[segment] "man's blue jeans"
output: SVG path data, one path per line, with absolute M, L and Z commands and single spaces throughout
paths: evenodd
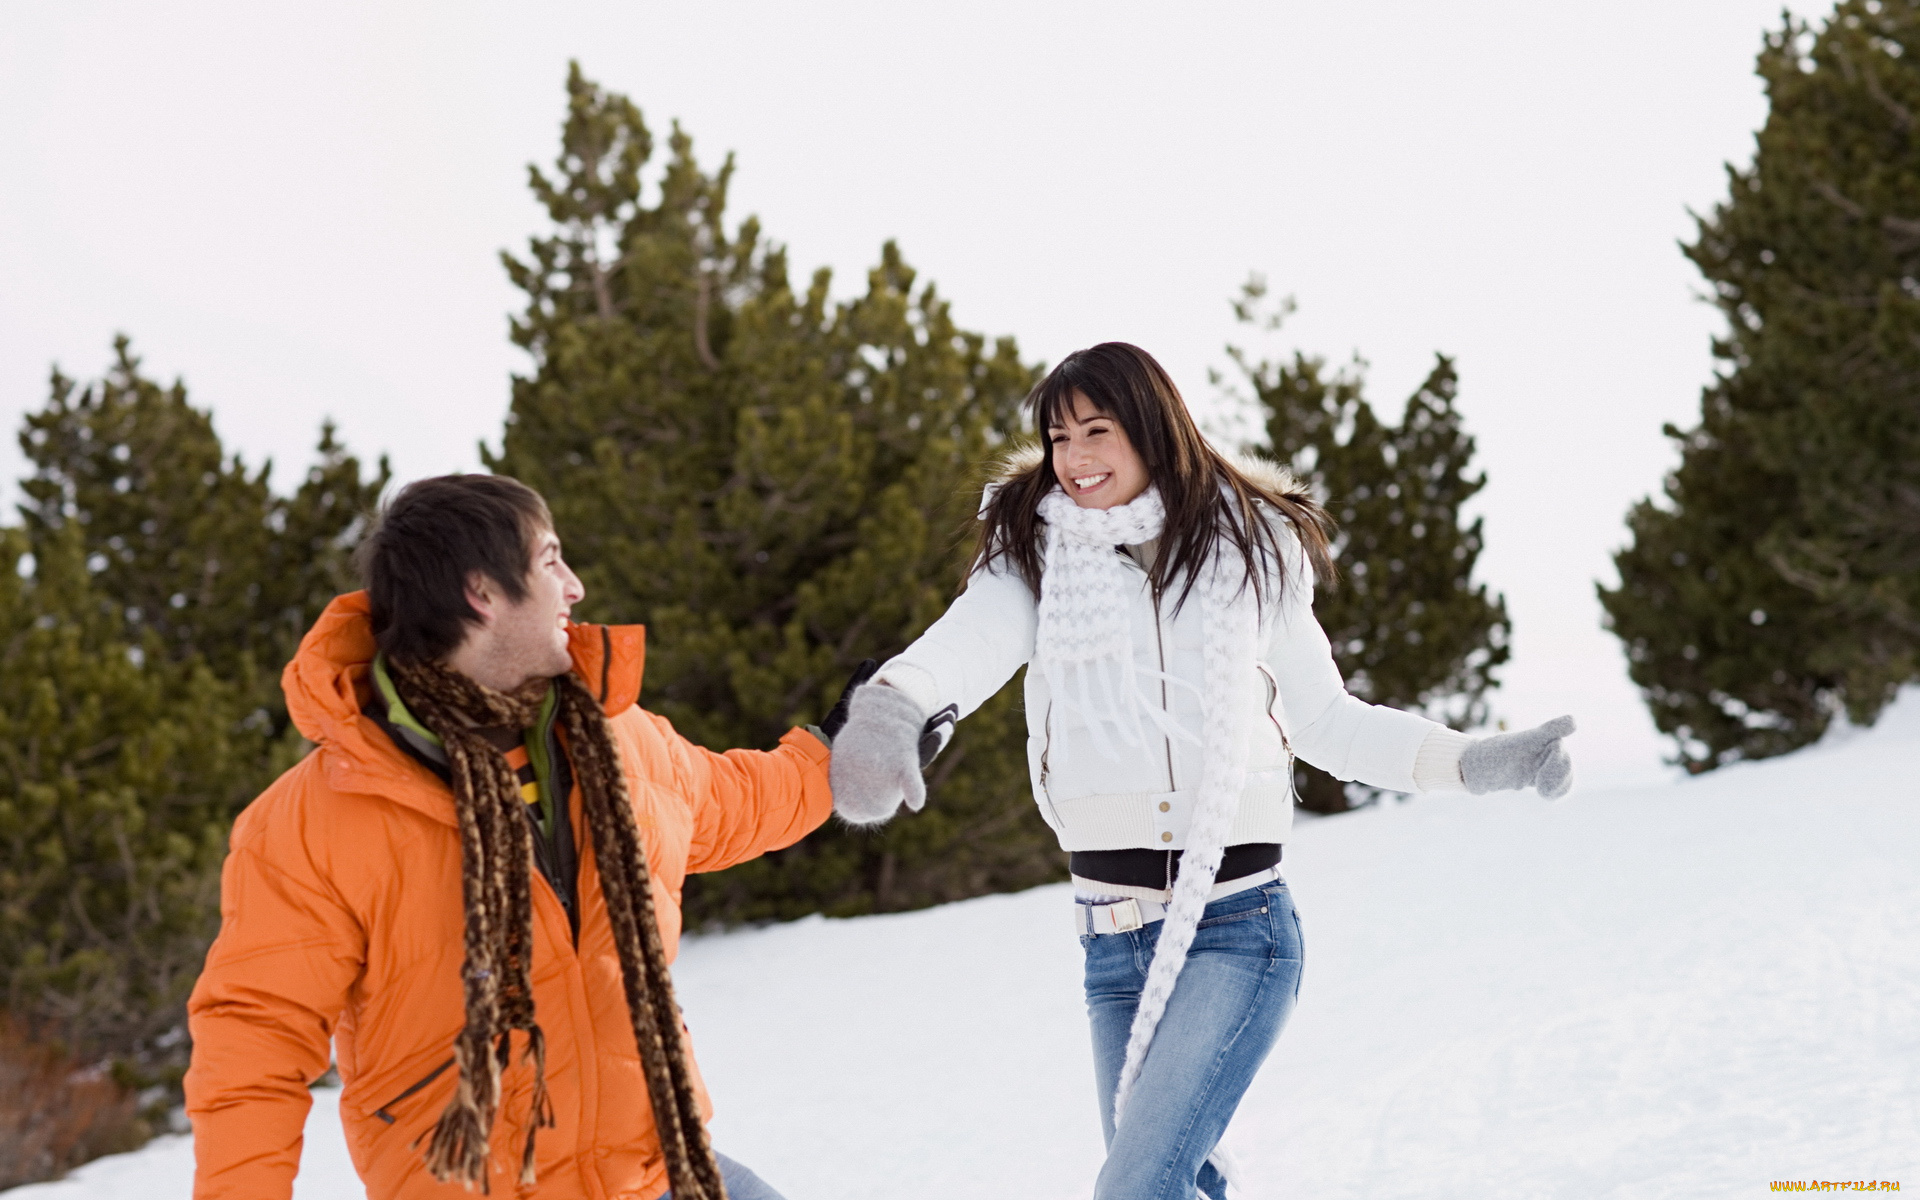
M 783 1200 L 780 1194 L 758 1177 L 752 1170 L 722 1154 L 715 1153 L 729 1200 Z M 670 1191 L 661 1195 L 660 1200 L 671 1200 L 672 1195 Z
M 1131 1025 L 1163 921 L 1124 933 L 1081 936 L 1086 956 L 1085 987 L 1092 1030 L 1097 1092 L 1108 1155 L 1096 1185 L 1095 1200 L 1194 1200 L 1196 1189 L 1215 1200 L 1225 1198 L 1226 1182 L 1207 1161 L 1292 1010 L 1302 975 L 1303 941 L 1291 894 L 1282 880 L 1214 901 L 1205 910 L 1183 971 L 1151 1045 L 1122 1122 L 1116 1130 L 1111 1109 Z

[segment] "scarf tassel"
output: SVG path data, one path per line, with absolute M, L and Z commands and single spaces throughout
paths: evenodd
M 439 1182 L 459 1182 L 469 1190 L 490 1194 L 487 1165 L 497 1092 L 497 1058 L 483 1046 L 476 1055 L 470 1042 L 465 1039 L 455 1048 L 459 1078 L 455 1093 L 436 1122 L 423 1155 L 423 1163 Z
M 1247 757 L 1246 706 L 1235 702 L 1257 655 L 1262 614 L 1244 565 L 1218 548 L 1194 580 L 1202 609 L 1203 656 L 1200 733 L 1178 731 L 1168 713 L 1143 693 L 1143 679 L 1154 676 L 1136 665 L 1128 615 L 1120 605 L 1141 586 L 1124 568 L 1115 549 L 1162 536 L 1166 513 L 1157 488 L 1150 486 L 1134 500 L 1107 510 L 1082 509 L 1057 488 L 1040 499 L 1039 514 L 1047 526 L 1046 559 L 1039 599 L 1035 651 L 1057 703 L 1086 720 L 1094 753 L 1110 754 L 1113 734 L 1140 738 L 1145 722 L 1200 746 L 1200 778 L 1179 875 L 1133 1021 L 1112 1105 L 1117 1124 L 1177 983 L 1225 851 L 1245 783 Z
M 557 1124 L 545 1077 L 545 1050 L 543 1029 L 536 1024 L 529 1029 L 527 1045 L 522 1057 L 523 1062 L 532 1059 L 535 1067 L 535 1074 L 528 1129 L 525 1142 L 520 1179 L 522 1186 L 536 1183 L 535 1146 L 538 1131 L 543 1128 L 553 1128 Z
M 500 1072 L 511 1062 L 511 1030 L 527 1030 L 526 1054 L 536 1065 L 520 1174 L 523 1188 L 534 1182 L 536 1131 L 557 1124 L 545 1076 L 545 1039 L 535 1020 L 529 969 L 534 941 L 530 897 L 533 849 L 516 778 L 498 749 L 475 731 L 487 728 L 531 728 L 549 691 L 557 693 L 557 717 L 566 736 L 621 966 L 626 996 L 670 1179 L 689 1181 L 687 1200 L 724 1200 L 724 1185 L 700 1120 L 692 1067 L 680 1040 L 663 1041 L 651 1027 L 674 1012 L 671 978 L 651 901 L 650 876 L 619 752 L 597 698 L 571 673 L 533 682 L 512 693 L 493 692 L 439 663 L 394 661 L 389 664 L 402 699 L 447 747 L 461 838 L 462 897 L 467 912 L 465 1026 L 454 1047 L 459 1073 L 455 1094 L 437 1121 L 422 1158 L 434 1178 L 488 1192 L 489 1140 L 498 1107 Z

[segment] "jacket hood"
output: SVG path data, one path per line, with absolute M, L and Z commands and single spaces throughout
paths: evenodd
M 1307 502 L 1312 502 L 1310 489 L 1284 465 L 1269 459 L 1249 454 L 1234 454 L 1222 452 L 1227 461 L 1259 486 L 1289 498 Z M 987 482 L 988 488 L 996 487 L 1032 470 L 1041 464 L 1045 457 L 1044 448 L 1034 443 L 1024 443 L 1011 449 L 990 465 Z
M 327 753 L 331 782 L 347 791 L 386 793 L 419 790 L 394 788 L 402 779 L 430 784 L 437 798 L 444 798 L 445 786 L 393 744 L 391 739 L 363 710 L 374 694 L 371 669 L 376 650 L 367 594 L 363 590 L 334 598 L 308 632 L 283 673 L 282 684 L 291 718 L 304 737 Z M 644 627 L 608 626 L 575 623 L 567 628 L 574 673 L 595 694 L 610 717 L 636 704 L 644 668 Z M 451 803 L 413 804 L 430 808 L 434 816 L 451 821 Z

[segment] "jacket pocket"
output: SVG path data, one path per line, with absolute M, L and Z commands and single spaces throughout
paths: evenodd
M 1051 715 L 1052 705 L 1050 700 L 1043 721 L 1043 726 L 1041 738 L 1040 781 L 1043 787 L 1047 784 L 1049 776 L 1051 743 Z
M 1201 920 L 1195 929 L 1208 929 L 1227 924 L 1239 922 L 1267 915 L 1270 907 L 1264 905 L 1257 908 L 1249 908 Z
M 1264 662 L 1256 661 L 1256 667 L 1262 677 L 1266 687 L 1267 697 L 1264 709 L 1265 714 L 1275 728 L 1290 763 L 1293 757 L 1293 752 L 1284 728 L 1274 711 L 1279 695 L 1278 683 L 1270 667 Z
M 1265 662 L 1256 660 L 1256 667 L 1262 676 L 1267 688 L 1266 715 L 1273 725 L 1280 739 L 1285 756 L 1290 803 L 1298 803 L 1298 798 L 1294 778 L 1295 755 L 1283 725 L 1274 711 L 1279 698 L 1279 687 L 1271 669 Z
M 1050 758 L 1052 735 L 1051 721 L 1052 703 L 1049 699 L 1043 725 L 1041 744 L 1038 802 L 1044 805 L 1051 818 L 1050 823 L 1056 831 L 1064 829 L 1058 810 L 1051 799 L 1050 784 Z
M 456 1058 L 450 1057 L 434 1068 L 431 1072 L 379 1107 L 373 1114 L 376 1118 L 389 1125 L 395 1124 L 398 1118 L 392 1110 L 413 1097 L 431 1084 L 455 1064 Z

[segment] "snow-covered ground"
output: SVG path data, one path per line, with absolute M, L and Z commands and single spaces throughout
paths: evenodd
M 1307 973 L 1299 1009 L 1228 1135 L 1256 1196 L 1337 1199 L 1756 1197 L 1774 1180 L 1898 1180 L 1920 1189 L 1920 694 L 1909 693 L 1879 724 L 1783 759 L 1630 791 L 1582 793 L 1552 804 L 1529 797 L 1431 798 L 1302 825 L 1286 856 L 1308 937 Z M 1053 887 L 901 915 L 788 925 L 689 941 L 677 973 L 703 1066 L 719 1104 L 715 1141 L 796 1200 L 1086 1198 L 1101 1157 L 1066 892 Z M 190 1193 L 191 1143 L 168 1137 L 139 1152 L 93 1163 L 65 1182 L 10 1191 L 5 1200 L 170 1200 Z M 311 1120 L 299 1200 L 359 1200 L 330 1094 L 320 1094 Z

